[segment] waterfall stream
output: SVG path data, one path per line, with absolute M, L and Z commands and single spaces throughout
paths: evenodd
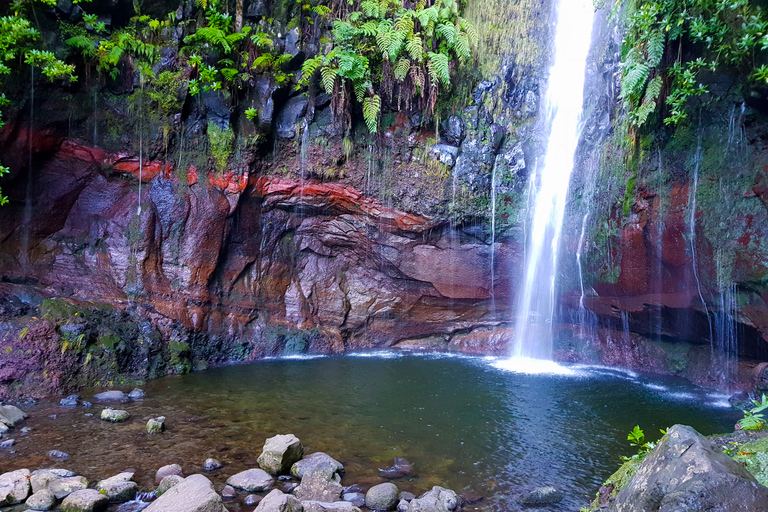
M 567 194 L 580 132 L 580 123 L 583 106 L 586 66 L 591 40 L 594 9 L 592 0 L 561 0 L 557 8 L 557 25 L 554 43 L 554 61 L 550 71 L 544 106 L 543 117 L 551 128 L 541 171 L 531 177 L 535 180 L 533 214 L 524 273 L 517 296 L 516 323 L 511 356 L 547 360 L 552 357 L 552 320 L 555 309 L 555 290 L 558 253 Z

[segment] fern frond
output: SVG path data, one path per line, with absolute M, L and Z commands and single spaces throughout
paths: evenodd
M 479 44 L 479 35 L 476 29 L 472 23 L 462 17 L 458 17 L 459 26 L 462 31 L 467 35 L 468 40 L 471 45 L 475 46 Z
M 363 99 L 363 117 L 368 128 L 371 133 L 376 133 L 378 129 L 378 122 L 381 105 L 380 95 L 374 95 L 374 96 Z
M 335 83 L 338 73 L 337 68 L 325 67 L 321 69 L 321 82 L 326 93 L 331 95 L 333 92 Z
M 424 57 L 423 53 L 424 49 L 423 46 L 423 42 L 419 34 L 415 34 L 409 38 L 406 44 L 406 50 L 411 58 L 412 59 L 420 63 L 423 62 Z
M 323 64 L 323 59 L 319 54 L 313 58 L 308 59 L 303 63 L 302 68 L 302 74 L 301 78 L 299 82 L 300 85 L 308 85 L 317 69 Z
M 647 64 L 641 63 L 637 63 L 626 71 L 622 81 L 622 90 L 620 96 L 622 98 L 626 98 L 639 95 L 642 91 L 649 74 L 650 68 Z
M 450 87 L 450 64 L 449 57 L 443 53 L 428 52 L 428 68 L 433 87 L 436 87 L 438 83 L 442 83 L 446 87 Z
M 457 35 L 455 27 L 451 24 L 447 23 L 442 23 L 437 26 L 437 34 L 447 41 L 449 45 L 453 45 Z
M 370 88 L 371 84 L 367 82 L 358 81 L 353 83 L 355 95 L 358 102 L 362 103 L 365 95 L 369 88 Z
M 366 36 L 369 37 L 373 37 L 377 35 L 379 26 L 378 22 L 371 20 L 369 20 L 358 29 Z
M 654 67 L 659 65 L 663 56 L 665 43 L 665 36 L 661 29 L 657 29 L 652 31 L 648 38 L 647 47 L 648 62 L 649 66 Z
M 380 11 L 378 2 L 370 0 L 364 0 L 360 6 L 365 15 L 369 18 L 380 19 Z
M 461 62 L 463 62 L 471 57 L 471 52 L 469 46 L 469 42 L 467 36 L 463 34 L 459 33 L 456 37 L 454 44 L 454 50 L 457 56 Z
M 402 82 L 406 77 L 411 67 L 411 64 L 409 60 L 405 58 L 400 58 L 397 62 L 393 68 L 393 72 L 396 80 Z
M 399 15 L 395 23 L 395 30 L 408 34 L 413 33 L 415 25 L 412 16 L 403 16 Z M 408 10 L 403 12 L 409 12 Z

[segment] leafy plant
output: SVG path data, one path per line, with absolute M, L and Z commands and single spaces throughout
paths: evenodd
M 749 410 L 744 410 L 744 418 L 740 419 L 737 425 L 740 430 L 746 430 L 755 431 L 764 429 L 766 426 L 766 422 L 764 410 L 768 409 L 768 401 L 765 394 L 763 394 L 760 400 L 752 400 L 755 406 Z
M 653 442 L 646 442 L 644 432 L 637 424 L 629 433 L 627 438 L 631 446 L 635 447 L 638 449 L 637 453 L 629 457 L 622 456 L 621 459 L 626 462 L 626 461 L 638 459 L 642 459 L 655 448 L 657 443 Z M 661 430 L 662 435 L 666 433 L 666 430 Z

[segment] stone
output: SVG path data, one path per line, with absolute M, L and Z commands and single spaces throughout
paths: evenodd
M 15 439 L 6 439 L 8 440 L 1 441 L 0 444 L 0 449 L 8 449 L 12 448 L 15 443 Z
M 445 144 L 435 144 L 429 148 L 429 153 L 431 157 L 449 168 L 453 168 L 455 166 L 457 158 L 459 154 L 459 148 L 457 147 Z
M 70 407 L 76 407 L 78 402 L 79 396 L 80 395 L 74 394 L 60 400 L 60 404 L 61 406 Z
M 322 452 L 316 452 L 308 455 L 291 466 L 290 474 L 298 478 L 302 478 L 306 472 L 310 471 L 319 464 L 325 463 L 330 464 L 336 468 L 336 472 L 343 475 L 344 469 L 342 464 L 327 454 Z
M 297 131 L 297 126 L 301 118 L 305 115 L 308 103 L 308 99 L 303 95 L 299 95 L 289 99 L 277 115 L 276 125 L 277 133 L 280 138 L 295 138 Z
M 398 502 L 396 509 L 399 512 L 407 512 L 409 505 L 409 501 L 408 501 L 404 499 L 400 499 Z
M 38 470 L 32 473 L 30 479 L 31 488 L 33 493 L 36 493 L 43 489 L 47 489 L 50 482 L 59 479 L 63 477 L 50 470 L 45 469 L 43 470 Z
M 444 141 L 451 146 L 460 146 L 461 142 L 464 140 L 465 134 L 464 124 L 460 117 L 456 115 L 452 115 L 441 123 L 440 128 L 440 133 Z
M 564 496 L 562 492 L 551 486 L 546 486 L 537 488 L 530 492 L 522 496 L 518 500 L 518 502 L 524 505 L 533 505 L 537 506 L 558 503 L 563 500 Z
M 343 493 L 342 500 L 352 503 L 355 507 L 361 507 L 365 505 L 365 494 L 358 492 L 352 492 L 350 493 Z
M 159 483 L 156 491 L 157 495 L 161 495 L 185 479 L 181 475 L 172 474 L 164 477 Z
M 64 460 L 69 458 L 68 454 L 62 451 L 54 449 L 55 450 L 50 450 L 47 454 L 49 458 Z
M 286 482 L 283 486 L 282 491 L 287 494 L 292 494 L 298 486 L 299 484 L 295 482 Z
M 9 431 L 9 427 L 3 423 L 0 423 L 0 437 L 1 437 Z
M 29 481 L 30 473 L 28 469 L 22 469 L 5 473 L 0 476 L 0 506 L 19 503 L 25 500 L 29 495 L 31 490 L 31 486 Z
M 160 417 L 149 419 L 146 425 L 146 430 L 148 434 L 154 434 L 163 432 L 165 429 L 165 416 L 160 416 Z
M 360 512 L 360 509 L 352 503 L 343 501 L 339 502 L 302 501 L 302 504 L 304 508 L 304 512 Z
M 221 493 L 223 498 L 233 498 L 236 496 L 236 492 L 234 488 L 230 485 L 226 485 L 223 489 Z
M 207 458 L 209 459 L 206 459 L 203 465 L 203 470 L 208 472 L 217 470 L 218 469 L 222 468 L 222 464 L 218 460 L 211 458 Z
M 74 476 L 72 477 L 62 478 L 52 481 L 48 484 L 48 488 L 53 492 L 57 499 L 63 499 L 75 491 L 87 489 L 88 485 L 88 480 L 81 476 Z
M 304 451 L 299 439 L 294 434 L 279 435 L 266 439 L 262 452 L 257 461 L 262 469 L 273 475 L 277 475 L 286 473 L 290 470 L 292 465 L 302 459 Z
M 74 472 L 70 470 L 59 468 L 52 468 L 48 469 L 35 470 L 32 474 L 33 476 L 39 472 L 50 472 L 60 477 L 65 478 L 76 476 Z
M 411 500 L 415 498 L 415 496 L 412 492 L 402 491 L 399 496 L 400 499 L 403 500 L 410 502 Z
M 171 488 L 144 510 L 148 512 L 227 512 L 220 496 L 216 493 L 210 480 L 199 473 L 188 477 L 178 484 Z
M 124 410 L 119 410 L 108 408 L 101 411 L 101 419 L 105 421 L 114 422 L 112 423 L 121 422 L 127 420 L 130 416 L 128 412 Z
M 303 512 L 304 509 L 302 503 L 295 497 L 291 495 L 282 493 L 279 489 L 274 489 L 260 501 L 254 512 Z
M 156 472 L 155 483 L 158 484 L 166 477 L 170 475 L 175 475 L 184 477 L 181 466 L 177 464 L 171 464 L 162 467 Z
M 399 499 L 399 491 L 396 485 L 389 482 L 376 485 L 370 488 L 366 494 L 365 499 L 365 503 L 368 508 L 375 511 L 386 511 L 394 509 Z
M 106 509 L 109 502 L 108 498 L 98 491 L 94 489 L 83 489 L 72 492 L 65 498 L 61 505 L 62 512 L 98 512 Z
M 127 395 L 130 399 L 134 400 L 143 399 L 145 396 L 145 392 L 141 389 L 139 388 L 135 388 Z
M 380 475 L 386 478 L 392 479 L 404 477 L 415 477 L 416 474 L 411 463 L 406 458 L 395 457 L 392 466 L 388 468 L 379 470 Z
M 124 472 L 96 483 L 96 489 L 106 495 L 111 503 L 123 503 L 134 499 L 138 490 L 138 484 L 132 481 L 134 474 L 133 472 Z
M 726 455 L 691 427 L 676 424 L 668 430 L 651 453 L 647 455 L 626 487 L 618 492 L 614 500 L 607 509 L 611 512 L 672 512 L 681 511 L 692 512 L 715 511 L 742 512 L 768 512 L 768 488 L 759 485 L 753 476 L 743 466 Z
M 409 502 L 408 512 L 450 512 L 457 509 L 460 503 L 460 499 L 454 491 L 438 486 L 434 486 L 431 490 L 414 499 Z
M 232 476 L 227 481 L 228 484 L 238 489 L 240 489 L 250 492 L 261 492 L 272 488 L 274 482 L 274 478 L 262 469 L 256 469 L 254 468 L 243 471 Z
M 127 396 L 123 391 L 115 390 L 110 390 L 94 395 L 94 399 L 98 401 L 105 402 L 123 402 L 127 400 Z
M 57 501 L 53 492 L 48 489 L 41 489 L 33 494 L 26 500 L 25 504 L 30 510 L 45 511 L 52 509 L 56 505 Z
M 93 404 L 91 402 L 87 401 L 83 401 L 82 404 L 83 407 L 86 408 L 91 408 Z M 92 416 L 92 414 L 88 414 L 87 416 Z
M 340 498 L 343 488 L 340 483 L 340 478 L 334 465 L 324 462 L 325 463 L 319 464 L 303 475 L 300 485 L 296 489 L 295 495 L 302 501 L 310 501 L 335 502 Z
M 28 417 L 28 415 L 18 408 L 12 405 L 0 405 L 0 423 L 2 423 L 9 427 L 14 427 L 15 425 Z
M 250 506 L 257 505 L 263 498 L 264 497 L 254 494 L 250 494 L 245 497 L 243 501 L 246 506 Z

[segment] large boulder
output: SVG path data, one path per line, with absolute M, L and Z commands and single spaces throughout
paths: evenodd
M 127 401 L 127 395 L 123 391 L 117 390 L 110 390 L 94 395 L 95 399 L 102 402 L 110 402 L 108 401 L 117 402 L 122 402 Z
M 227 480 L 227 484 L 233 487 L 251 492 L 261 492 L 270 489 L 274 483 L 273 477 L 263 470 L 259 469 L 248 469 L 232 476 Z
M 98 491 L 94 489 L 81 489 L 69 494 L 64 500 L 61 505 L 62 512 L 98 512 L 106 509 L 109 502 L 108 498 Z
M 305 473 L 311 470 L 320 464 L 325 463 L 329 464 L 336 468 L 336 472 L 340 474 L 345 470 L 342 464 L 324 452 L 316 452 L 311 454 L 310 454 L 292 465 L 290 471 L 291 475 L 301 479 Z
M 145 512 L 227 512 L 223 504 L 220 496 L 216 493 L 210 480 L 201 474 L 196 474 L 188 477 L 178 484 L 171 488 L 145 509 Z
M 407 512 L 451 512 L 457 509 L 460 503 L 460 499 L 454 491 L 439 486 L 435 486 L 430 490 L 419 497 L 410 501 Z
M 723 453 L 691 427 L 675 424 L 662 439 L 657 446 L 644 460 L 626 487 L 619 492 L 609 507 L 609 512 L 675 512 L 679 511 L 694 512 L 700 511 L 717 512 L 768 512 L 768 488 L 759 485 L 753 476 L 741 465 Z
M 9 427 L 13 427 L 18 423 L 28 417 L 28 415 L 18 408 L 12 405 L 0 405 L 0 423 L 4 424 Z
M 25 504 L 28 509 L 38 511 L 46 511 L 55 507 L 57 501 L 55 495 L 48 489 L 43 489 L 34 493 L 26 500 Z
M 335 465 L 325 462 L 316 466 L 304 474 L 300 485 L 295 489 L 295 494 L 300 500 L 305 501 L 335 502 L 339 500 L 343 489 Z
M 375 511 L 386 511 L 394 509 L 398 503 L 399 495 L 399 490 L 395 484 L 388 482 L 372 486 L 366 494 L 365 503 L 368 508 Z
M 48 484 L 48 488 L 53 492 L 57 499 L 62 499 L 66 497 L 70 494 L 76 491 L 86 489 L 88 486 L 88 481 L 85 477 L 79 476 L 72 477 L 63 478 L 52 481 Z
M 36 493 L 43 489 L 47 489 L 50 482 L 62 478 L 62 476 L 48 469 L 44 469 L 40 470 L 37 470 L 32 473 L 30 479 L 30 483 L 32 488 L 32 492 Z
M 286 473 L 289 471 L 292 465 L 302 459 L 304 451 L 299 439 L 293 434 L 277 435 L 266 440 L 261 454 L 257 460 L 261 468 L 271 474 L 276 475 Z
M 30 495 L 31 486 L 29 482 L 30 474 L 29 470 L 23 469 L 0 474 L 0 506 L 9 505 L 24 501 Z
M 260 501 L 254 512 L 303 512 L 303 505 L 297 498 L 289 494 L 285 494 L 278 489 L 274 489 Z

